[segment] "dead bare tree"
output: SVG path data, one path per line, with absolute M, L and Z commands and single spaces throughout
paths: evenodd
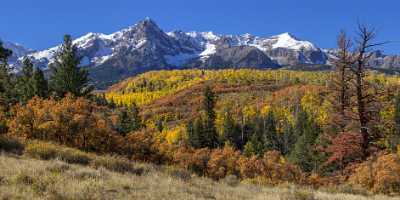
M 354 92 L 355 119 L 357 120 L 363 140 L 362 146 L 364 155 L 365 157 L 368 156 L 368 148 L 371 142 L 371 128 L 370 124 L 375 120 L 378 115 L 377 104 L 378 103 L 377 98 L 378 93 L 373 86 L 366 80 L 368 65 L 370 59 L 373 54 L 372 52 L 373 48 L 381 45 L 384 43 L 374 43 L 376 36 L 376 31 L 374 28 L 370 28 L 364 25 L 359 25 L 358 28 L 356 41 L 356 49 L 352 56 L 353 58 L 351 70 L 353 76 L 352 80 Z
M 335 67 L 335 71 L 331 79 L 330 89 L 331 93 L 331 102 L 333 106 L 333 113 L 331 119 L 332 123 L 339 132 L 344 132 L 349 120 L 348 116 L 347 111 L 350 105 L 350 96 L 349 92 L 350 88 L 349 82 L 351 78 L 350 69 L 353 64 L 352 55 L 351 49 L 352 45 L 351 39 L 349 39 L 344 31 L 341 31 L 337 39 L 338 53 L 337 59 L 334 61 Z

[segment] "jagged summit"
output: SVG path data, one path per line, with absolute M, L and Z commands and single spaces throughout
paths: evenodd
M 152 18 L 146 18 L 133 25 L 110 34 L 96 33 L 91 32 L 74 40 L 74 44 L 78 46 L 78 52 L 84 61 L 82 65 L 89 68 L 94 79 L 100 82 L 117 80 L 134 74 L 156 69 L 187 68 L 203 67 L 207 68 L 248 67 L 267 68 L 291 65 L 312 64 L 329 64 L 330 59 L 335 59 L 335 51 L 329 50 L 322 50 L 312 43 L 301 39 L 288 32 L 269 37 L 261 37 L 252 35 L 248 33 L 240 35 L 227 35 L 217 34 L 211 31 L 205 32 L 186 32 L 179 30 L 165 33 Z M 13 58 L 14 66 L 18 67 L 22 62 L 22 57 L 28 55 L 38 67 L 46 68 L 52 62 L 60 45 L 41 51 L 20 50 L 20 47 L 11 47 L 16 53 Z M 388 57 L 382 54 L 376 54 L 376 65 L 388 67 L 396 66 L 400 68 L 400 58 L 396 56 Z
M 299 39 L 295 36 L 292 34 L 288 32 L 284 33 L 277 35 L 271 37 L 271 40 L 275 40 L 275 42 L 273 44 L 273 48 L 287 48 L 296 50 L 307 49 L 311 49 L 316 50 L 317 48 L 310 42 Z

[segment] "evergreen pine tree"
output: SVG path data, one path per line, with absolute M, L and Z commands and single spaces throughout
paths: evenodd
M 17 82 L 15 87 L 19 102 L 25 103 L 26 102 L 36 95 L 34 93 L 32 77 L 33 77 L 34 69 L 33 65 L 29 58 L 24 58 L 23 63 L 21 75 L 17 78 Z
M 264 145 L 261 139 L 257 134 L 253 134 L 250 138 L 250 140 L 245 144 L 244 149 L 243 151 L 246 156 L 250 156 L 254 155 L 261 156 L 264 154 L 265 150 Z
M 75 96 L 87 96 L 93 89 L 90 85 L 89 87 L 88 71 L 79 67 L 81 58 L 78 55 L 76 46 L 73 43 L 71 36 L 67 35 L 64 38 L 64 42 L 59 52 L 56 57 L 54 64 L 50 66 L 52 74 L 50 78 L 50 87 L 55 93 L 56 97 L 64 97 L 67 93 L 71 93 Z
M 200 136 L 201 138 L 203 127 L 202 120 L 200 119 L 196 119 L 194 122 L 190 120 L 186 127 L 187 132 L 188 136 L 188 144 L 194 148 L 201 148 L 202 146 L 202 142 Z
M 292 125 L 286 119 L 283 124 L 283 131 L 281 136 L 279 139 L 279 148 L 282 155 L 286 155 L 290 153 L 292 150 L 297 138 L 295 136 L 294 130 Z
M 164 129 L 163 120 L 162 119 L 158 119 L 156 122 L 156 126 L 157 130 L 161 133 Z
M 298 138 L 294 146 L 294 148 L 290 155 L 290 160 L 295 164 L 301 167 L 303 171 L 307 172 L 311 172 L 317 168 L 316 162 L 318 161 L 317 156 L 315 150 L 315 144 L 321 132 L 319 125 L 315 122 L 314 118 L 310 116 L 301 108 L 297 115 L 296 124 L 296 128 L 295 132 L 296 132 Z
M 264 144 L 264 148 L 266 151 L 273 150 L 279 150 L 278 145 L 278 137 L 276 127 L 276 121 L 273 112 L 270 111 L 264 120 L 263 131 L 262 139 Z
M 14 103 L 16 102 L 14 86 L 14 78 L 10 72 L 11 70 L 9 65 L 8 64 L 8 58 L 12 55 L 12 51 L 3 47 L 1 40 L 0 42 L 0 97 L 1 102 L 5 107 L 7 109 Z
M 204 90 L 203 109 L 205 113 L 204 126 L 203 134 L 201 135 L 202 147 L 204 147 L 215 148 L 219 146 L 219 142 L 218 137 L 216 130 L 215 123 L 216 115 L 214 110 L 215 104 L 215 95 L 210 86 L 208 85 L 207 85 Z
M 117 128 L 117 130 L 121 135 L 126 136 L 131 130 L 130 131 L 130 126 L 131 122 L 129 116 L 128 117 L 128 113 L 125 109 L 121 109 L 123 110 L 119 111 L 118 117 L 118 121 L 116 126 Z
M 35 96 L 41 97 L 43 98 L 47 98 L 49 95 L 48 81 L 46 79 L 42 70 L 38 68 L 37 67 L 34 71 L 32 79 L 33 92 Z
M 232 144 L 235 148 L 240 149 L 241 147 L 241 139 L 240 130 L 236 124 L 232 116 L 228 109 L 225 113 L 223 124 L 222 134 L 224 138 L 224 140 Z
M 122 135 L 125 136 L 129 133 L 140 129 L 143 127 L 142 120 L 139 113 L 139 108 L 135 105 L 137 104 L 133 104 L 129 109 L 124 108 L 120 110 L 118 119 L 117 128 L 118 132 Z
M 133 103 L 130 107 L 130 118 L 132 119 L 131 130 L 131 131 L 135 131 L 141 129 L 143 126 L 142 119 L 140 115 L 140 110 L 136 103 Z

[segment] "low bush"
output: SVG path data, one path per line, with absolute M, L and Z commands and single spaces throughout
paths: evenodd
M 318 188 L 322 191 L 329 193 L 335 194 L 339 193 L 357 195 L 366 196 L 370 195 L 369 191 L 365 188 L 360 186 L 348 184 L 340 184 L 342 185 L 338 185 L 334 186 L 332 185 L 328 187 L 324 187 Z
M 23 144 L 21 144 L 18 140 L 4 136 L 5 135 L 0 135 L 0 151 L 10 152 L 11 153 L 15 153 L 19 154 L 23 152 L 24 148 Z
M 60 161 L 57 161 L 51 164 L 51 165 L 46 167 L 46 170 L 54 173 L 61 173 L 65 172 L 71 168 L 71 166 L 65 163 Z
M 68 163 L 74 164 L 78 164 L 87 165 L 91 160 L 91 156 L 88 154 L 75 149 L 60 146 L 50 143 L 46 142 L 34 141 L 30 141 L 32 142 L 28 142 L 25 149 L 25 153 L 30 156 L 34 158 L 45 160 L 55 159 L 59 159 Z
M 143 174 L 144 170 L 143 168 L 139 167 L 135 167 L 134 163 L 124 158 L 120 157 L 112 156 L 109 155 L 105 156 L 96 156 L 92 161 L 90 164 L 93 167 L 97 169 L 102 167 L 111 171 L 113 171 L 121 173 L 130 173 L 134 174 L 139 175 Z
M 355 172 L 349 179 L 350 184 L 354 185 L 358 185 L 363 187 L 374 192 L 384 193 L 389 194 L 396 193 L 400 193 L 400 157 L 395 154 L 384 154 L 373 157 L 361 164 L 356 168 Z
M 187 170 L 178 168 L 173 166 L 169 166 L 165 168 L 164 171 L 165 172 L 172 177 L 186 182 L 190 180 L 192 178 L 192 174 Z
M 239 151 L 235 151 L 232 147 L 227 146 L 222 149 L 216 149 L 211 152 L 210 159 L 208 162 L 207 169 L 207 175 L 216 180 L 223 178 L 228 175 L 239 175 L 240 171 L 238 168 L 238 161 L 240 156 L 240 152 Z
M 193 172 L 197 174 L 198 175 L 202 176 L 206 175 L 207 167 L 208 162 L 210 158 L 210 150 L 205 148 L 203 149 L 198 149 L 194 150 L 189 148 L 179 148 L 173 156 L 173 160 L 176 165 L 182 168 Z
M 238 185 L 239 185 L 240 181 L 240 180 L 237 176 L 233 175 L 229 175 L 224 178 L 219 181 L 221 182 L 228 185 L 232 187 L 234 187 Z

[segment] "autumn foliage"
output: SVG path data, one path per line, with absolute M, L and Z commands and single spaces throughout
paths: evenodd
M 356 185 L 360 185 L 373 191 L 373 192 L 388 193 L 400 193 L 400 157 L 395 154 L 384 154 L 376 157 L 372 157 L 366 161 L 356 168 L 355 173 L 349 178 L 349 182 Z
M 331 142 L 332 143 L 326 150 L 330 155 L 325 164 L 328 165 L 337 165 L 341 169 L 349 163 L 354 162 L 360 161 L 363 154 L 362 149 L 362 135 L 359 133 L 349 132 L 345 132 L 336 136 Z
M 110 113 L 106 108 L 98 106 L 84 98 L 75 98 L 71 96 L 67 97 L 59 101 L 52 99 L 46 99 L 34 98 L 25 105 L 18 104 L 13 109 L 14 116 L 9 123 L 9 134 L 24 139 L 35 139 L 51 141 L 89 151 L 106 152 L 116 152 L 120 151 L 119 147 L 122 138 L 114 131 L 113 125 L 110 119 Z

